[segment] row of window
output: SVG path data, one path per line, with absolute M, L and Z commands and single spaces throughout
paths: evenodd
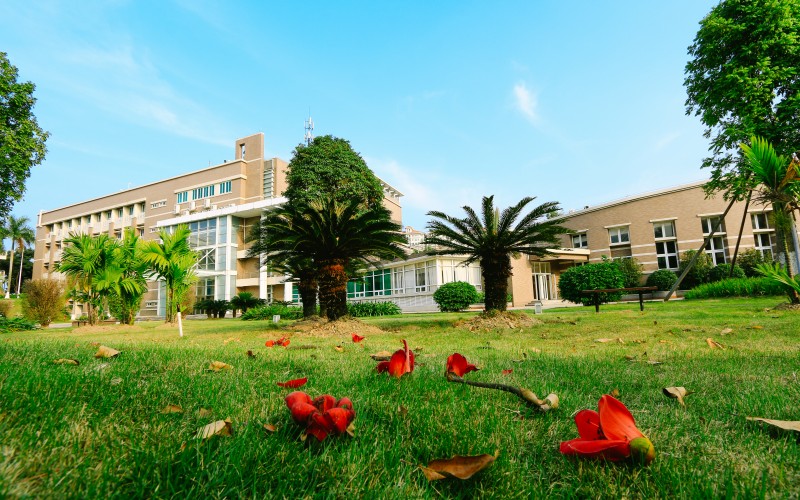
M 353 299 L 377 296 L 385 296 L 409 293 L 430 292 L 433 286 L 458 281 L 468 282 L 480 289 L 481 285 L 480 267 L 475 263 L 465 267 L 459 260 L 445 259 L 440 259 L 438 268 L 435 260 L 387 269 L 376 270 L 369 272 L 359 281 L 349 281 L 347 289 L 347 297 Z
M 677 236 L 673 220 L 653 222 L 653 230 L 657 259 L 659 269 L 678 269 L 678 255 Z M 709 242 L 705 251 L 710 257 L 715 265 L 725 263 L 726 233 L 724 222 L 719 216 L 701 218 L 701 225 L 704 235 L 709 235 L 713 231 L 715 235 Z M 772 259 L 773 230 L 767 213 L 752 213 L 751 220 L 756 248 L 766 259 Z M 611 246 L 612 254 L 620 248 L 630 244 L 629 226 L 608 227 L 609 241 Z M 572 248 L 588 248 L 588 235 L 584 232 L 572 235 Z
M 68 231 L 77 230 L 82 227 L 103 222 L 118 221 L 127 215 L 128 217 L 132 217 L 136 215 L 144 215 L 145 211 L 145 203 L 138 203 L 96 213 L 89 215 L 82 216 L 49 225 L 50 232 L 63 230 Z
M 215 196 L 215 194 L 224 194 L 232 192 L 232 181 L 228 180 L 229 181 L 224 181 L 217 184 L 212 184 L 192 189 L 191 192 L 191 200 L 196 200 Z M 176 193 L 176 204 L 184 203 L 189 201 L 190 190 Z

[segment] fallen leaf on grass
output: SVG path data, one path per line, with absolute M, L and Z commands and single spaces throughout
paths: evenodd
M 232 366 L 226 363 L 219 361 L 213 361 L 209 366 L 208 371 L 211 371 L 218 372 L 222 370 L 229 370 L 233 368 Z
M 196 435 L 196 439 L 207 439 L 214 436 L 230 436 L 232 433 L 232 423 L 230 419 L 221 420 L 208 424 L 199 430 Z
M 624 358 L 629 361 L 634 361 L 637 357 L 638 356 L 632 355 L 625 355 Z
M 429 481 L 439 480 L 447 478 L 468 479 L 491 464 L 499 455 L 499 450 L 493 455 L 486 454 L 474 456 L 455 456 L 449 459 L 441 459 L 430 462 L 427 466 L 419 466 L 426 477 Z
M 198 411 L 198 416 L 200 417 L 204 417 L 211 416 L 212 414 L 212 409 L 210 408 L 203 408 L 201 407 Z
M 620 393 L 619 389 L 615 388 L 609 393 L 609 394 L 615 398 L 619 398 L 620 397 Z
M 763 326 L 759 325 L 754 325 L 748 328 L 755 330 L 760 330 L 764 328 Z
M 388 351 L 380 351 L 370 356 L 373 360 L 378 361 L 389 361 L 392 355 L 392 353 Z
M 118 385 L 122 382 L 122 378 L 117 377 L 112 379 L 111 378 L 110 384 L 113 385 Z
M 613 338 L 615 339 L 607 338 L 599 338 L 601 339 L 596 339 L 595 342 L 601 343 L 616 342 L 621 344 L 625 343 L 623 339 L 621 338 Z
M 267 432 L 272 433 L 276 432 L 277 430 L 276 426 L 272 424 L 264 424 L 263 427 Z
M 729 334 L 733 332 L 733 329 L 731 328 L 724 328 L 720 333 L 721 335 L 725 335 Z
M 670 342 L 667 340 L 659 340 L 660 345 L 661 344 L 666 344 Z
M 118 356 L 121 352 L 106 346 L 101 345 L 98 350 L 94 357 L 97 358 L 112 358 Z
M 654 365 L 658 365 L 662 364 L 662 362 L 655 360 L 647 360 L 647 364 Z
M 256 354 L 251 350 L 248 350 L 246 354 L 247 354 L 248 358 L 256 358 Z
M 231 342 L 240 342 L 242 341 L 238 338 L 234 338 L 232 337 L 223 341 L 225 345 L 226 345 Z
M 716 348 L 723 350 L 725 349 L 723 345 L 715 341 L 711 338 L 706 338 L 706 342 L 711 349 L 715 349 Z
M 184 411 L 181 406 L 171 404 L 167 404 L 162 410 L 161 413 L 164 414 L 179 413 L 183 413 Z
M 364 340 L 365 337 L 364 336 L 360 336 L 355 333 L 352 333 L 352 340 L 354 343 L 358 343 Z
M 769 419 L 758 417 L 749 417 L 749 416 L 745 418 L 750 421 L 760 421 L 768 424 L 772 426 L 777 427 L 784 430 L 796 431 L 800 432 L 800 421 L 789 421 Z
M 661 389 L 664 395 L 670 398 L 677 399 L 681 406 L 685 406 L 684 398 L 688 395 L 693 393 L 693 391 L 689 391 L 683 387 L 669 387 Z
M 344 352 L 344 348 L 340 345 L 336 345 L 338 346 L 334 346 L 334 349 L 338 352 Z
M 284 382 L 277 382 L 278 387 L 291 388 L 297 388 L 301 387 L 307 383 L 308 379 L 307 377 L 292 380 Z
M 79 365 L 80 364 L 78 360 L 77 359 L 65 358 L 60 358 L 53 361 L 54 364 L 56 364 Z
M 510 375 L 513 371 L 513 369 L 504 369 L 503 371 L 502 369 L 502 374 L 505 375 Z

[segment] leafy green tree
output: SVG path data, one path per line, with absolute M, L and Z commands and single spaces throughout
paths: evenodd
M 766 262 L 762 253 L 754 248 L 750 248 L 740 254 L 737 263 L 737 267 L 741 267 L 744 272 L 746 277 L 753 277 L 760 276 L 756 269 L 757 266 Z
M 613 260 L 624 276 L 624 287 L 628 288 L 639 287 L 641 284 L 643 273 L 643 265 L 636 259 L 632 257 L 627 258 L 618 258 Z
M 263 301 L 249 292 L 242 291 L 230 298 L 230 303 L 233 313 L 233 317 L 236 317 L 236 311 L 241 310 L 243 314 L 249 309 L 260 305 Z
M 186 225 L 180 225 L 172 233 L 162 229 L 159 234 L 160 241 L 153 240 L 145 242 L 142 251 L 142 259 L 149 267 L 148 276 L 164 280 L 167 292 L 166 303 L 166 322 L 173 323 L 177 320 L 177 305 L 181 303 L 185 295 L 196 280 L 195 268 L 197 261 L 197 255 L 190 247 L 188 241 L 191 231 Z
M 601 262 L 570 267 L 561 274 L 558 285 L 561 298 L 576 303 L 581 303 L 586 306 L 594 304 L 594 296 L 583 295 L 582 290 L 623 288 L 625 284 L 625 277 L 622 271 L 615 261 L 605 260 Z M 596 298 L 602 303 L 619 300 L 622 296 L 622 292 L 602 293 Z
M 3 237 L 10 239 L 12 244 L 9 262 L 8 279 L 8 285 L 6 291 L 5 298 L 9 298 L 13 282 L 12 280 L 13 276 L 14 252 L 15 247 L 20 250 L 20 270 L 17 282 L 17 294 L 20 294 L 22 265 L 24 261 L 24 254 L 25 244 L 31 244 L 35 239 L 35 235 L 32 228 L 28 225 L 30 221 L 27 217 L 16 217 L 12 215 L 7 218 L 3 231 Z
M 332 198 L 341 203 L 357 200 L 370 208 L 378 208 L 382 206 L 383 196 L 383 187 L 358 152 L 353 150 L 349 142 L 343 139 L 328 135 L 317 137 L 308 145 L 302 144 L 298 145 L 288 166 L 287 179 L 288 186 L 284 194 L 288 199 L 290 204 L 308 205 L 318 200 Z
M 62 280 L 54 279 L 27 280 L 23 286 L 24 296 L 22 303 L 22 310 L 25 318 L 33 320 L 39 323 L 42 327 L 46 327 L 51 324 L 54 320 L 60 317 L 64 309 L 64 286 Z
M 559 248 L 559 236 L 571 231 L 560 225 L 561 219 L 547 217 L 559 209 L 557 202 L 547 202 L 532 209 L 514 225 L 524 209 L 535 198 L 527 197 L 500 213 L 499 209 L 494 207 L 493 196 L 483 198 L 481 216 L 468 206 L 462 207 L 467 215 L 464 219 L 450 216 L 438 211 L 432 211 L 427 214 L 435 219 L 428 223 L 429 236 L 425 241 L 434 248 L 430 253 L 441 255 L 455 254 L 468 256 L 464 264 L 478 261 L 483 275 L 486 311 L 495 310 L 505 311 L 508 280 L 511 275 L 511 256 L 521 254 L 540 256 L 546 255 L 549 248 Z
M 98 318 L 97 310 L 102 304 L 103 298 L 109 293 L 107 288 L 98 289 L 96 284 L 114 263 L 115 242 L 110 239 L 107 234 L 101 234 L 93 237 L 86 234 L 71 234 L 64 242 L 64 247 L 58 271 L 68 277 L 73 291 L 71 295 L 73 299 L 80 301 L 87 307 L 86 312 L 90 326 L 96 324 Z
M 49 134 L 41 129 L 32 111 L 36 101 L 33 95 L 36 86 L 30 82 L 17 82 L 18 70 L 12 65 L 4 52 L 0 52 L 0 179 L 0 219 L 4 219 L 10 212 L 14 202 L 21 200 L 25 190 L 25 183 L 30 174 L 30 169 L 43 161 L 46 153 L 45 143 Z
M 692 58 L 686 65 L 687 114 L 698 115 L 705 126 L 705 136 L 711 139 L 709 150 L 712 155 L 703 160 L 703 167 L 711 169 L 711 179 L 706 186 L 707 193 L 723 191 L 725 198 L 743 199 L 752 187 L 743 173 L 743 164 L 737 146 L 754 135 L 764 137 L 772 143 L 780 154 L 787 155 L 800 143 L 800 41 L 800 3 L 796 0 L 723 0 L 700 22 L 701 27 L 688 51 Z
M 681 289 L 691 289 L 699 285 L 709 282 L 710 274 L 713 267 L 713 262 L 711 258 L 707 253 L 703 252 L 697 258 L 694 264 L 681 283 Z M 681 254 L 679 266 L 678 275 L 682 274 L 697 253 L 697 250 L 689 250 Z
M 146 275 L 148 271 L 148 266 L 142 258 L 143 243 L 131 228 L 127 228 L 122 241 L 110 240 L 108 244 L 112 246 L 112 262 L 101 271 L 94 285 L 100 292 L 109 292 L 109 307 L 116 318 L 123 324 L 132 325 L 140 308 L 142 298 L 147 290 Z

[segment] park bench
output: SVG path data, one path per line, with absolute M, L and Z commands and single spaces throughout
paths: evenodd
M 597 313 L 599 313 L 600 301 L 600 293 L 606 293 L 629 292 L 638 294 L 640 307 L 640 311 L 643 311 L 643 294 L 657 290 L 657 287 L 653 286 L 648 287 L 644 287 L 616 288 L 606 289 L 582 290 L 582 295 L 593 295 L 593 301 Z

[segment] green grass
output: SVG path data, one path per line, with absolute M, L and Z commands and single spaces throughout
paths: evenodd
M 351 343 L 349 336 L 317 337 L 294 333 L 289 323 L 212 320 L 186 322 L 183 340 L 175 330 L 148 323 L 136 334 L 122 326 L 99 334 L 54 330 L 0 335 L 0 497 L 168 497 L 191 498 L 250 497 L 481 497 L 504 498 L 559 497 L 698 497 L 781 498 L 800 496 L 800 450 L 796 435 L 745 421 L 745 415 L 800 421 L 800 313 L 770 310 L 780 298 L 648 303 L 641 314 L 636 305 L 605 305 L 597 315 L 592 307 L 545 311 L 544 324 L 524 329 L 473 333 L 452 324 L 472 314 L 427 314 L 363 320 L 388 331 L 384 334 L 367 334 L 365 349 Z M 599 396 L 617 388 L 641 430 L 651 438 L 659 455 L 648 468 L 568 458 L 559 455 L 558 443 L 578 436 L 571 416 L 582 408 L 595 408 Z M 307 376 L 306 392 L 352 398 L 356 412 L 356 437 L 332 437 L 322 443 L 299 441 L 300 429 L 292 422 L 282 398 L 291 391 L 277 387 L 275 382 Z M 559 409 L 543 415 L 530 411 L 510 394 L 448 383 L 443 375 L 446 356 L 458 351 L 483 369 L 466 376 L 474 380 L 520 384 L 542 396 L 555 391 L 562 401 Z M 501 451 L 496 463 L 470 480 L 428 482 L 416 465 L 455 455 L 490 453 Z M 398 349 L 404 337 L 417 352 L 418 369 L 399 380 L 375 373 L 371 352 Z M 212 421 L 231 417 L 235 435 L 201 442 L 192 438 L 198 429 Z M 697 392 L 687 397 L 686 410 L 660 393 L 666 386 L 682 386 Z M 123 351 L 116 360 L 96 360 L 94 341 Z M 289 334 L 290 348 L 264 348 L 264 340 Z M 232 364 L 232 371 L 215 373 L 204 371 L 214 359 Z M 53 358 L 79 358 L 80 366 L 52 365 Z M 183 406 L 184 414 L 160 414 L 167 403 Z M 704 340 L 710 337 L 728 347 L 712 351 Z M 596 343 L 595 339 L 620 337 L 625 343 Z M 276 424 L 278 431 L 268 435 L 262 424 Z M 199 417 L 199 408 L 211 408 L 212 416 Z M 252 361 L 244 354 L 249 348 L 258 354 Z M 341 342 L 346 350 L 340 353 L 333 348 Z M 514 363 L 526 351 L 528 360 Z

